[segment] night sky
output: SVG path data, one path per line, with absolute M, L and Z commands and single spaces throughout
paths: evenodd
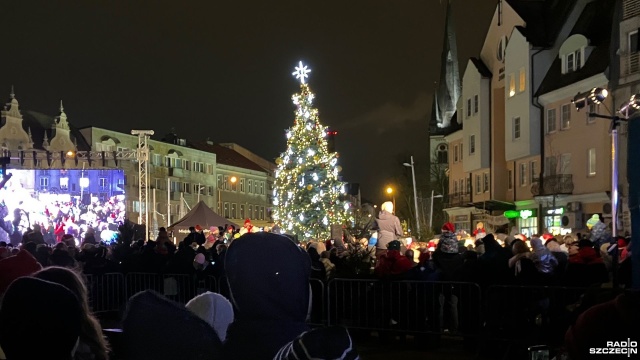
M 404 171 L 400 162 L 411 154 L 415 155 L 418 183 L 426 184 L 426 164 L 427 134 L 432 98 L 438 77 L 446 6 L 438 0 L 216 1 L 113 0 L 109 1 L 43 0 L 39 1 L 3 1 L 1 5 L 3 45 L 1 58 L 0 97 L 6 101 L 13 83 L 21 108 L 56 115 L 61 98 L 70 122 L 77 127 L 93 125 L 128 132 L 132 129 L 153 129 L 160 137 L 174 128 L 180 137 L 221 142 L 235 142 L 268 159 L 274 159 L 286 146 L 284 132 L 294 121 L 291 95 L 300 89 L 291 73 L 300 59 L 312 69 L 309 81 L 312 90 L 316 93 L 321 122 L 339 132 L 336 143 L 346 181 L 361 183 L 364 198 L 378 200 L 383 197 L 382 188 L 390 179 Z M 470 56 L 478 56 L 498 0 L 454 0 L 453 5 L 457 33 L 461 75 Z

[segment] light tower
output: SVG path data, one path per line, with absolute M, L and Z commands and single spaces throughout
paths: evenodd
M 139 172 L 138 176 L 139 182 L 139 202 L 140 206 L 139 213 L 139 223 L 145 225 L 146 237 L 148 238 L 150 234 L 148 220 L 149 222 L 148 198 L 147 194 L 149 189 L 148 182 L 148 165 L 149 155 L 148 140 L 150 136 L 154 135 L 154 130 L 131 130 L 131 135 L 138 135 L 138 146 L 136 156 L 138 162 Z M 155 203 L 154 205 L 154 211 L 155 209 Z

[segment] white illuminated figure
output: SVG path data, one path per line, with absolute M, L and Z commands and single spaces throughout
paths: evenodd
M 298 65 L 300 66 L 295 67 L 295 71 L 291 75 L 295 75 L 296 79 L 300 80 L 301 84 L 305 84 L 305 78 L 308 78 L 308 73 L 312 72 L 311 71 L 305 64 L 304 66 L 301 60 Z

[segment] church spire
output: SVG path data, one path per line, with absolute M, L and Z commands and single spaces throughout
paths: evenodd
M 441 62 L 440 77 L 435 96 L 436 105 L 433 109 L 438 113 L 431 117 L 437 122 L 430 127 L 440 129 L 448 128 L 456 111 L 456 106 L 461 94 L 461 86 L 458 61 L 457 44 L 451 1 L 449 0 L 447 3 L 443 45 L 441 56 Z

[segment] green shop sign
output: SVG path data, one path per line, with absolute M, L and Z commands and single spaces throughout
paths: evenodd
M 504 212 L 504 217 L 511 219 L 519 218 L 526 219 L 535 216 L 535 214 L 533 210 L 508 210 Z

